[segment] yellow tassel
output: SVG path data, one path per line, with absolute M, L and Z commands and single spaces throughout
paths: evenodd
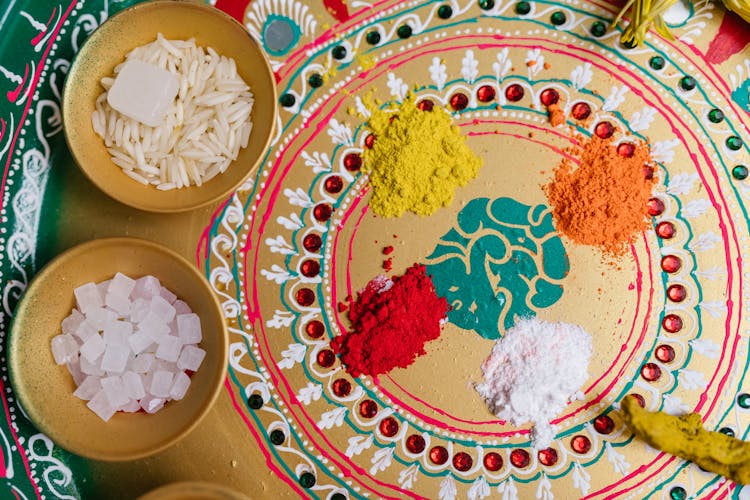
M 673 38 L 662 18 L 662 14 L 678 0 L 656 0 L 652 2 L 651 0 L 629 0 L 620 12 L 612 24 L 616 26 L 627 13 L 630 18 L 630 22 L 623 32 L 620 39 L 623 44 L 628 45 L 635 46 L 643 42 L 647 32 L 653 24 L 658 33 L 668 39 L 672 40 Z
M 746 0 L 722 0 L 722 2 L 727 9 L 733 11 L 745 20 L 745 21 L 750 22 L 750 3 Z

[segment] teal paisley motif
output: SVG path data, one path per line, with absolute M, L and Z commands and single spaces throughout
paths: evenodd
M 484 338 L 497 339 L 504 330 L 512 326 L 516 316 L 532 316 L 539 310 L 550 306 L 559 300 L 563 292 L 561 281 L 569 272 L 569 263 L 565 249 L 553 226 L 551 210 L 544 205 L 528 206 L 510 198 L 477 198 L 468 203 L 458 215 L 456 226 L 443 236 L 426 262 L 427 272 L 432 276 L 438 295 L 446 297 L 452 307 L 447 320 L 464 329 L 475 331 Z

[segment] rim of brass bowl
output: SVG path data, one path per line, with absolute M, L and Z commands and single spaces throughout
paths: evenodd
M 278 102 L 275 80 L 269 63 L 259 43 L 232 17 L 213 7 L 185 1 L 159 0 L 134 5 L 115 14 L 93 32 L 80 49 L 69 70 L 64 87 L 62 108 L 65 137 L 73 157 L 83 172 L 98 188 L 119 202 L 146 211 L 167 213 L 193 210 L 225 198 L 254 173 L 270 145 L 276 125 Z M 251 88 L 254 98 L 251 116 L 253 126 L 249 142 L 224 173 L 218 175 L 200 187 L 194 186 L 162 192 L 153 186 L 145 186 L 128 177 L 111 160 L 102 138 L 94 132 L 91 119 L 97 97 L 104 90 L 100 85 L 100 79 L 113 73 L 114 67 L 123 61 L 127 53 L 134 48 L 154 41 L 159 31 L 168 39 L 195 39 L 198 46 L 213 47 L 218 53 L 236 59 L 238 72 Z
M 208 412 L 218 397 L 225 377 L 228 358 L 228 335 L 221 304 L 198 269 L 176 252 L 151 241 L 133 238 L 104 238 L 83 243 L 62 253 L 45 266 L 33 279 L 16 309 L 8 343 L 8 361 L 10 381 L 19 402 L 33 424 L 63 448 L 78 455 L 97 460 L 112 461 L 134 460 L 155 454 L 167 448 L 191 432 Z M 86 406 L 86 402 L 73 396 L 75 385 L 65 365 L 55 365 L 50 346 L 51 338 L 59 333 L 62 319 L 69 315 L 74 305 L 74 288 L 90 281 L 99 282 L 112 277 L 117 271 L 135 277 L 154 275 L 180 298 L 186 301 L 201 320 L 203 336 L 200 346 L 208 352 L 202 365 L 194 375 L 186 396 L 181 401 L 171 401 L 157 413 L 150 415 L 143 412 L 115 414 L 108 422 L 104 422 Z
M 158 488 L 138 497 L 138 500 L 249 500 L 249 497 L 239 492 L 222 485 L 213 483 L 194 481 L 186 481 L 166 485 Z

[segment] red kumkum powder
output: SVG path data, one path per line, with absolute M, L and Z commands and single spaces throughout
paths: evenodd
M 441 330 L 441 320 L 446 317 L 449 307 L 446 299 L 437 296 L 431 279 L 427 276 L 424 265 L 415 264 L 402 276 L 391 277 L 393 284 L 389 289 L 382 291 L 386 282 L 381 277 L 370 281 L 350 307 L 348 317 L 352 324 L 352 330 L 331 340 L 332 349 L 339 354 L 347 372 L 353 376 L 366 375 L 374 376 L 388 372 L 396 367 L 404 368 L 412 364 L 418 356 L 426 354 L 424 347 L 426 342 L 438 338 Z

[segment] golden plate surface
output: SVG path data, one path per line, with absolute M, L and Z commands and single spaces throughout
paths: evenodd
M 164 486 L 150 492 L 138 498 L 138 500 L 249 500 L 248 497 L 231 489 L 217 484 L 204 482 L 180 482 Z
M 8 348 L 8 361 L 12 385 L 26 414 L 33 423 L 62 447 L 76 454 L 99 460 L 120 461 L 141 458 L 163 450 L 190 432 L 210 409 L 220 391 L 224 379 L 228 355 L 228 339 L 221 308 L 207 283 L 196 268 L 177 253 L 152 242 L 131 238 L 110 238 L 91 241 L 72 248 L 49 263 L 33 280 L 19 305 L 10 333 Z M 203 339 L 200 345 L 207 353 L 202 365 L 192 377 L 192 384 L 183 400 L 171 402 L 156 414 L 137 413 L 131 414 L 117 413 L 106 423 L 86 407 L 87 403 L 73 396 L 74 382 L 65 367 L 54 364 L 50 344 L 51 338 L 60 333 L 61 322 L 74 307 L 73 289 L 89 281 L 99 282 L 110 278 L 118 271 L 135 278 L 147 275 L 157 276 L 163 284 L 188 304 L 201 319 Z
M 176 212 L 190 210 L 209 204 L 225 197 L 243 183 L 255 170 L 271 141 L 277 118 L 277 102 L 276 87 L 270 66 L 260 46 L 237 21 L 215 8 L 193 3 L 168 0 L 143 3 L 124 10 L 110 18 L 89 37 L 74 60 L 67 77 L 63 95 L 63 120 L 67 142 L 74 158 L 87 177 L 104 192 L 120 202 L 142 210 L 157 212 Z M 157 33 L 162 33 L 167 39 L 184 39 L 195 38 L 197 45 L 215 49 L 220 54 L 236 60 L 238 72 L 251 88 L 255 101 L 251 115 L 253 126 L 248 146 L 240 151 L 238 157 L 225 172 L 200 187 L 195 186 L 169 191 L 161 191 L 152 186 L 144 186 L 126 176 L 111 160 L 103 141 L 93 130 L 91 115 L 95 108 L 95 100 L 102 91 L 100 79 L 113 73 L 115 66 L 122 62 L 129 51 L 156 39 Z

